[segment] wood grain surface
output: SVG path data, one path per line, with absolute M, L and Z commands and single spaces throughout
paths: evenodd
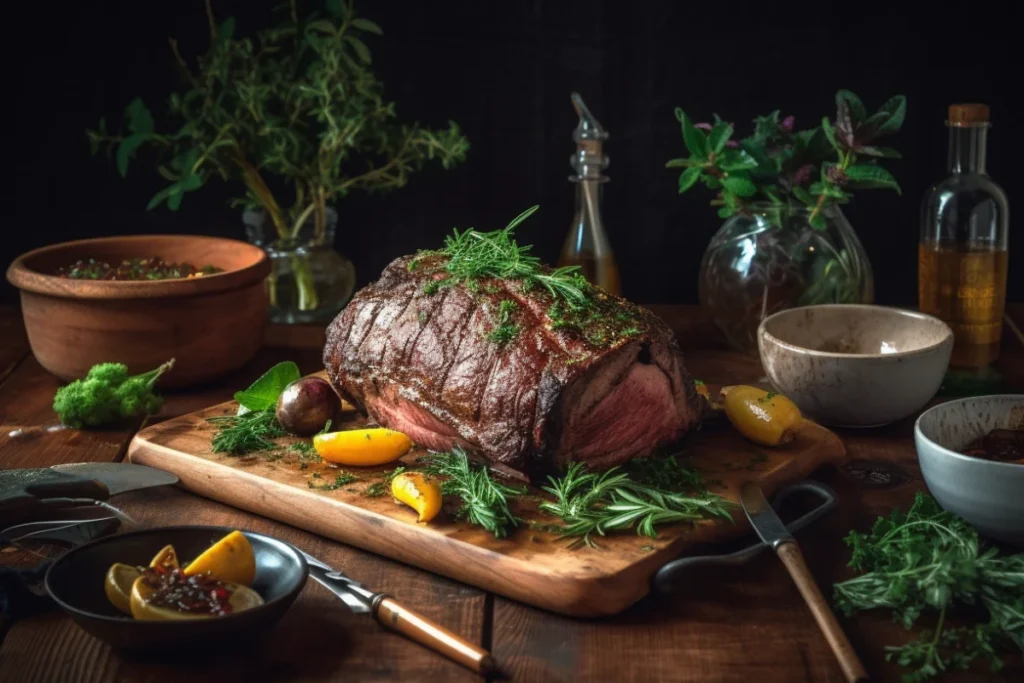
M 841 683 L 843 675 L 781 562 L 767 552 L 742 567 L 696 567 L 672 595 L 652 594 L 614 617 L 583 619 L 566 617 L 501 597 L 175 489 L 126 494 L 113 499 L 148 524 L 207 523 L 251 528 L 295 544 L 493 652 L 507 681 L 741 683 Z M 120 683 L 176 681 L 199 683 L 402 681 L 465 681 L 482 679 L 412 642 L 342 608 L 326 590 L 311 582 L 268 641 L 202 661 L 173 655 L 156 660 L 129 658 L 96 641 L 57 611 L 15 622 L 0 645 L 0 681 L 39 683 Z M 868 529 L 876 517 L 909 505 L 916 491 L 923 489 L 912 441 L 912 419 L 881 429 L 839 431 L 847 449 L 847 461 L 841 468 L 825 468 L 815 475 L 836 490 L 842 502 L 838 509 L 797 535 L 810 569 L 825 594 L 830 583 L 849 577 L 849 552 L 841 539 L 852 529 Z M 717 331 L 696 307 L 653 307 L 680 335 L 688 368 L 707 382 L 721 384 L 754 381 L 762 376 L 758 359 L 726 350 Z M 56 383 L 4 334 L 0 339 L 0 424 L 43 426 L 56 422 L 49 405 Z M 313 330 L 287 329 L 267 336 L 279 346 L 296 342 L 296 349 L 268 348 L 243 370 L 213 385 L 170 394 L 157 422 L 226 400 L 274 361 L 292 357 L 306 373 L 321 367 Z M 902 670 L 884 661 L 884 646 L 902 644 L 914 637 L 882 611 L 839 620 L 873 680 L 899 683 Z M 125 450 L 96 446 L 92 438 L 54 449 L 67 437 L 54 432 L 17 446 L 19 457 L 11 460 L 5 431 L 0 432 L 0 467 L 45 466 L 63 460 L 82 460 Z M 981 669 L 944 675 L 940 683 L 974 683 L 1024 680 L 1022 658 L 1010 656 L 999 675 Z M 1009 390 L 1024 391 L 1024 348 L 1006 337 L 998 367 Z M 27 553 L 0 551 L 1 566 L 26 566 L 40 559 Z M 16 311 L 0 311 L 0 330 L 16 331 L 21 323 Z M 1024 305 L 1007 306 L 1020 326 L 1024 327 Z M 10 356 L 17 371 L 3 381 L 2 366 Z M 133 432 L 128 427 L 118 438 L 125 447 Z

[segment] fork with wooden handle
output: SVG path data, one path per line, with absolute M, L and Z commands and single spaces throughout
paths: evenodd
M 786 567 L 832 650 L 847 680 L 851 683 L 867 680 L 867 674 L 836 618 L 814 580 L 799 547 L 787 528 L 769 504 L 759 486 L 753 482 L 747 482 L 740 488 L 740 501 L 749 520 L 763 542 L 773 548 Z

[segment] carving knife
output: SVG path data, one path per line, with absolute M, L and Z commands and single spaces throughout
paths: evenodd
M 851 683 L 867 680 L 867 674 L 836 618 L 816 583 L 793 536 L 768 502 L 759 486 L 754 482 L 746 482 L 740 488 L 740 501 L 746 515 L 760 539 L 775 551 L 782 561 L 805 601 L 838 661 L 847 680 Z
M 341 599 L 356 614 L 369 614 L 383 626 L 396 631 L 425 646 L 482 675 L 494 674 L 497 670 L 494 659 L 488 652 L 466 641 L 457 635 L 397 602 L 386 594 L 374 592 L 307 553 L 299 550 L 308 562 L 311 577 Z
M 43 468 L 8 470 L 0 470 L 0 515 L 7 522 L 30 520 L 44 515 L 48 510 L 106 503 L 110 497 L 125 492 L 178 483 L 178 479 L 175 475 L 147 466 L 125 463 L 75 463 Z

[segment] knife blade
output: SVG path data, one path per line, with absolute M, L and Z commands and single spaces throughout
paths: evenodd
M 42 510 L 57 507 L 70 507 L 104 502 L 112 496 L 129 491 L 177 483 L 178 479 L 175 475 L 147 466 L 125 463 L 79 463 L 45 468 L 10 470 L 0 470 L 0 514 L 9 519 L 16 516 L 22 521 Z
M 802 596 L 835 656 L 847 680 L 851 683 L 867 680 L 866 671 L 817 585 L 794 538 L 766 499 L 757 482 L 749 481 L 741 485 L 739 497 L 745 514 L 759 537 L 778 554 Z
M 373 591 L 300 549 L 309 566 L 310 576 L 337 596 L 355 613 L 369 613 L 381 625 L 396 631 L 478 673 L 487 674 L 495 672 L 497 668 L 490 653 L 464 640 L 452 632 L 403 606 L 386 594 Z
M 786 526 L 778 516 L 767 500 L 758 484 L 754 482 L 745 482 L 740 489 L 740 501 L 746 515 L 757 534 L 765 544 L 777 551 L 779 545 L 796 541 L 793 537 Z

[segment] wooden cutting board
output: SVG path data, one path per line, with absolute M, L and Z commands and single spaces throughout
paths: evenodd
M 484 530 L 451 519 L 449 507 L 429 524 L 417 524 L 414 511 L 395 502 L 389 494 L 372 498 L 364 492 L 397 464 L 409 464 L 425 452 L 414 450 L 399 462 L 385 467 L 344 469 L 360 480 L 328 491 L 340 470 L 323 463 L 302 463 L 299 454 L 286 448 L 270 453 L 237 457 L 212 453 L 210 443 L 215 430 L 206 418 L 236 413 L 237 405 L 232 401 L 140 430 L 129 447 L 127 460 L 175 473 L 185 488 L 198 494 L 530 604 L 571 616 L 597 616 L 618 613 L 647 594 L 656 569 L 694 545 L 751 532 L 741 509 L 734 509 L 735 524 L 723 521 L 664 527 L 655 539 L 625 531 L 598 538 L 595 549 L 538 528 L 555 520 L 537 511 L 538 495 L 516 503 L 514 511 L 527 522 L 506 539 L 497 539 Z M 794 442 L 773 450 L 747 442 L 727 424 L 708 424 L 688 438 L 684 451 L 715 492 L 736 503 L 739 485 L 753 477 L 769 495 L 783 485 L 802 479 L 823 464 L 841 460 L 846 453 L 839 437 L 823 427 L 807 421 Z M 365 418 L 350 412 L 339 430 L 365 427 Z

